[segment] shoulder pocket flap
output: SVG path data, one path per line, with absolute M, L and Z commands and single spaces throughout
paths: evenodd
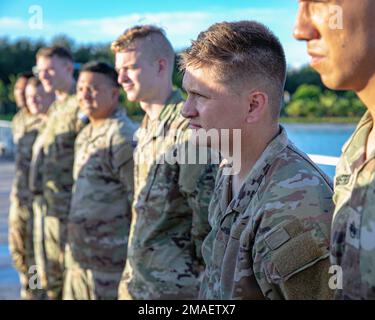
M 319 247 L 317 243 L 312 236 L 310 232 L 306 232 L 289 240 L 276 250 L 271 253 L 271 261 L 281 277 L 285 279 L 303 270 L 321 260 L 328 257 L 329 253 L 326 249 Z

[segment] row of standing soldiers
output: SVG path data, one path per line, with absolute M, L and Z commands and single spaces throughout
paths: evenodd
M 36 55 L 37 78 L 18 80 L 15 91 L 21 109 L 13 120 L 14 136 L 17 145 L 16 172 L 10 212 L 10 245 L 14 263 L 21 276 L 23 298 L 79 299 L 331 299 L 334 295 L 352 298 L 358 294 L 358 278 L 350 277 L 359 266 L 349 257 L 356 257 L 359 247 L 360 217 L 350 214 L 348 200 L 353 186 L 342 161 L 336 183 L 336 210 L 332 198 L 333 191 L 330 179 L 301 151 L 290 141 L 279 120 L 286 75 L 286 58 L 280 41 L 263 25 L 253 21 L 217 23 L 201 34 L 181 56 L 181 68 L 184 72 L 183 86 L 188 95 L 185 102 L 182 92 L 172 87 L 174 52 L 162 29 L 148 25 L 136 26 L 125 31 L 111 46 L 115 56 L 115 69 L 104 62 L 91 62 L 82 67 L 76 85 L 73 78 L 73 59 L 68 51 L 61 47 L 43 48 Z M 140 126 L 129 119 L 119 102 L 120 84 L 129 101 L 137 101 L 146 113 Z M 335 266 L 352 266 L 344 279 L 346 290 L 342 291 L 342 278 L 332 282 L 329 257 Z M 227 148 L 223 135 L 203 141 L 201 134 L 212 130 L 232 133 L 239 129 L 240 135 L 229 137 Z M 191 149 L 207 156 L 205 162 L 185 160 Z M 364 197 L 353 197 L 351 203 L 360 209 Z M 367 280 L 373 269 L 366 265 L 364 285 L 369 288 Z M 370 249 L 374 246 L 366 237 L 360 244 Z M 337 215 L 331 239 L 332 216 L 335 209 Z M 21 101 L 24 90 L 26 101 Z M 368 122 L 368 113 L 363 121 Z
M 73 78 L 72 57 L 66 49 L 58 46 L 38 50 L 37 59 L 38 77 L 26 74 L 20 76 L 15 86 L 15 98 L 20 109 L 14 117 L 12 124 L 16 153 L 16 173 L 11 194 L 11 205 L 9 219 L 9 243 L 14 264 L 20 275 L 22 299 L 109 299 L 195 298 L 198 293 L 198 277 L 202 270 L 201 243 L 208 231 L 207 210 L 218 165 L 185 164 L 160 165 L 157 160 L 168 150 L 182 147 L 188 142 L 187 120 L 180 115 L 183 99 L 178 89 L 170 91 L 160 116 L 151 122 L 143 121 L 142 128 L 128 117 L 124 108 L 119 105 L 117 73 L 110 65 L 100 62 L 88 63 L 81 68 L 77 84 Z M 130 224 L 135 218 L 139 221 L 133 245 L 138 274 L 130 295 L 127 284 L 119 291 L 120 279 L 128 277 L 129 271 L 125 271 Z M 148 156 L 135 168 L 134 163 L 137 153 L 133 154 L 136 146 L 138 152 Z M 138 128 L 137 137 L 133 136 Z

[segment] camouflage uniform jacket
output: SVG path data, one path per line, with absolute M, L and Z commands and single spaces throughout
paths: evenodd
M 137 127 L 126 115 L 123 109 L 119 107 L 100 126 L 95 128 L 90 124 L 83 129 L 76 139 L 75 147 L 74 176 L 75 183 L 74 185 L 68 225 L 68 241 L 74 260 L 83 268 L 104 271 L 114 271 L 121 272 L 125 265 L 126 253 L 131 217 L 131 205 L 133 186 L 133 135 Z
M 214 187 L 214 182 L 218 165 L 186 164 L 179 162 L 172 164 L 168 161 L 162 164 L 159 160 L 168 155 L 179 153 L 179 149 L 185 147 L 189 137 L 188 122 L 180 114 L 183 104 L 183 100 L 179 91 L 174 91 L 162 110 L 158 119 L 150 121 L 146 115 L 137 135 L 138 143 L 135 153 L 135 193 L 133 205 L 133 217 L 130 234 L 128 256 L 124 276 L 129 296 L 135 299 L 147 299 L 194 298 L 198 297 L 199 283 L 198 277 L 203 269 L 203 263 L 201 255 L 201 245 L 209 230 L 207 218 L 209 201 Z
M 29 180 L 29 189 L 33 195 L 41 195 L 43 192 L 42 178 L 43 158 L 43 145 L 45 137 L 44 138 L 46 124 L 46 120 L 42 120 L 42 122 L 38 129 L 38 134 L 33 145 L 32 150 L 32 157 L 30 165 Z
M 370 154 L 366 160 L 366 146 L 368 136 L 374 125 L 371 116 L 368 111 L 359 123 L 355 132 L 342 149 L 343 153 L 336 169 L 334 201 L 336 205 L 332 227 L 331 256 L 332 265 L 342 266 L 342 290 L 337 290 L 335 298 L 346 299 L 375 299 L 375 153 Z
M 16 145 L 16 150 L 15 163 L 16 171 L 15 178 L 13 183 L 12 196 L 18 198 L 20 204 L 31 208 L 31 195 L 29 191 L 29 172 L 32 155 L 32 147 L 35 140 L 36 139 L 41 122 L 40 118 L 29 114 L 25 111 L 21 110 L 18 116 L 13 123 L 14 140 Z
M 77 135 L 85 125 L 83 121 L 79 118 L 79 110 L 78 103 L 75 96 L 69 96 L 63 101 L 55 101 L 51 106 L 44 134 L 45 136 L 43 148 L 44 157 L 42 173 L 43 179 L 43 195 L 47 203 L 48 210 L 47 215 L 54 216 L 60 218 L 67 218 L 69 211 L 71 196 L 71 190 L 73 183 L 73 177 L 72 173 L 74 158 L 74 143 Z
M 21 108 L 14 116 L 12 120 L 12 127 L 13 141 L 16 146 L 17 146 L 19 139 L 24 135 L 26 131 L 27 121 L 31 115 L 29 114 L 25 108 Z
M 333 211 L 332 190 L 329 179 L 317 168 L 307 156 L 296 148 L 288 139 L 285 130 L 281 127 L 281 132 L 267 147 L 251 170 L 236 196 L 232 198 L 231 175 L 222 175 L 223 165 L 219 170 L 214 195 L 211 201 L 209 211 L 209 220 L 212 230 L 203 243 L 203 255 L 206 265 L 205 275 L 201 286 L 200 299 L 322 299 L 331 298 L 333 292 L 328 288 L 329 246 L 331 220 Z

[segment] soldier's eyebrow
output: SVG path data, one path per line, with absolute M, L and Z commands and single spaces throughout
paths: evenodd
M 210 98 L 207 94 L 199 91 L 200 90 L 186 88 L 186 87 L 182 85 L 183 89 L 190 95 L 194 95 L 204 97 L 206 98 Z
M 127 69 L 132 68 L 137 68 L 138 65 L 136 63 L 128 64 L 127 65 L 126 63 L 118 67 L 116 66 L 115 68 L 117 71 L 122 69 L 125 68 L 129 68 Z

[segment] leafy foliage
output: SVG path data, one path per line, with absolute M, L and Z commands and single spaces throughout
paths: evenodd
M 114 56 L 110 49 L 110 44 L 103 44 L 77 45 L 74 40 L 64 35 L 59 35 L 52 39 L 49 44 L 42 40 L 34 41 L 27 39 L 20 39 L 13 42 L 6 38 L 0 38 L 0 115 L 10 115 L 16 112 L 13 94 L 13 88 L 18 74 L 31 70 L 35 64 L 35 54 L 39 48 L 48 45 L 56 44 L 64 46 L 70 49 L 76 62 L 76 67 L 91 60 L 99 60 L 114 64 Z M 346 117 L 360 117 L 366 109 L 363 104 L 353 92 L 341 92 L 328 90 L 322 83 L 319 74 L 307 66 L 297 70 L 288 71 L 285 90 L 291 98 L 287 102 L 282 112 L 283 116 L 294 118 Z M 122 90 L 119 102 L 125 107 L 129 116 L 140 118 L 144 113 L 137 103 L 133 103 L 126 100 L 126 96 Z M 183 75 L 178 69 L 178 57 L 174 66 L 173 81 L 175 88 L 181 88 Z M 74 75 L 77 76 L 77 70 Z

